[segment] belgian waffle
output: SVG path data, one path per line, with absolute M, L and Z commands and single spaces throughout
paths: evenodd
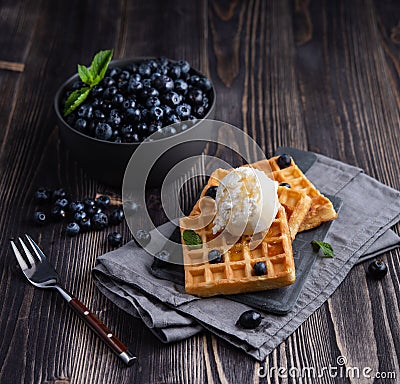
M 263 160 L 252 164 L 251 166 L 260 170 L 271 169 L 274 180 L 278 181 L 280 183 L 285 182 L 290 184 L 292 190 L 301 191 L 311 198 L 311 206 L 305 218 L 298 229 L 299 232 L 317 227 L 324 222 L 333 220 L 337 218 L 337 214 L 330 200 L 319 192 L 298 167 L 292 159 L 289 167 L 280 170 L 277 160 L 278 162 L 279 155 L 268 160 Z
M 232 244 L 229 234 L 217 235 L 212 234 L 212 223 L 201 229 L 196 231 L 202 238 L 201 248 L 195 249 L 183 244 L 183 251 L 185 267 L 185 289 L 187 293 L 205 297 L 221 294 L 231 294 L 271 289 L 291 285 L 295 280 L 295 269 L 290 234 L 285 209 L 280 205 L 277 215 L 262 242 L 254 249 L 250 249 L 250 236 L 244 236 Z M 229 249 L 223 253 L 223 259 L 221 263 L 212 264 L 208 262 L 208 252 L 212 249 Z M 256 276 L 253 271 L 254 263 L 262 261 L 267 265 L 267 274 L 260 276 Z M 183 229 L 186 225 L 185 220 L 195 217 L 199 212 L 192 212 L 188 218 L 181 219 L 181 233 L 183 237 Z M 210 248 L 210 240 L 212 245 Z

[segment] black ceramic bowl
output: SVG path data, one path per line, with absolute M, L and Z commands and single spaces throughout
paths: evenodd
M 149 151 L 157 151 L 168 147 L 173 148 L 162 156 L 162 161 L 158 161 L 148 180 L 150 186 L 159 186 L 170 168 L 187 157 L 201 154 L 207 141 L 196 141 L 196 132 L 201 129 L 205 119 L 213 119 L 215 110 L 215 89 L 212 85 L 210 101 L 210 108 L 205 117 L 194 124 L 186 130 L 169 137 L 142 143 L 116 143 L 97 139 L 84 134 L 71 127 L 64 119 L 62 115 L 62 99 L 66 89 L 80 77 L 76 74 L 63 83 L 57 92 L 54 101 L 54 106 L 63 147 L 68 149 L 72 155 L 90 176 L 106 184 L 117 187 L 121 187 L 126 167 L 134 151 L 141 145 L 149 146 Z M 130 64 L 137 63 L 150 58 L 115 60 L 110 63 L 109 67 L 123 67 Z M 188 139 L 191 141 L 181 145 L 175 145 L 179 139 Z M 206 76 L 191 67 L 190 73 Z

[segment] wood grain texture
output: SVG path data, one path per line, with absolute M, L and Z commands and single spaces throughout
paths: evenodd
M 397 38 L 400 8 L 395 0 L 378 1 L 254 0 L 139 1 L 117 0 L 80 1 L 23 0 L 2 2 L 0 6 L 0 60 L 25 63 L 24 72 L 0 71 L 0 250 L 0 383 L 239 383 L 331 383 L 370 382 L 324 376 L 319 379 L 279 377 L 276 369 L 271 377 L 258 377 L 259 369 L 333 366 L 338 356 L 345 355 L 349 366 L 369 366 L 375 370 L 399 372 L 400 344 L 400 280 L 399 251 L 392 251 L 383 256 L 389 267 L 389 275 L 379 283 L 366 278 L 366 265 L 356 266 L 332 297 L 261 364 L 207 332 L 171 345 L 162 345 L 142 322 L 131 317 L 111 303 L 95 288 L 90 273 L 97 256 L 107 251 L 106 232 L 91 232 L 72 239 L 66 237 L 62 224 L 37 229 L 28 220 L 36 207 L 31 197 L 34 189 L 42 184 L 49 187 L 64 186 L 75 197 L 93 196 L 97 193 L 119 194 L 119 190 L 109 189 L 87 176 L 58 140 L 52 101 L 55 91 L 65 78 L 75 72 L 77 63 L 89 63 L 94 51 L 114 47 L 116 58 L 165 55 L 175 59 L 185 58 L 212 78 L 217 90 L 217 118 L 242 128 L 269 154 L 282 144 L 319 152 L 364 168 L 368 174 L 395 188 L 400 189 L 398 173 L 400 162 L 400 46 Z M 26 232 L 37 239 L 64 280 L 66 288 L 80 297 L 140 359 L 136 367 L 126 368 L 55 293 L 40 291 L 26 284 L 19 272 L 8 244 L 9 237 Z M 151 193 L 155 222 L 162 222 L 164 218 L 158 211 L 157 191 Z M 126 242 L 130 237 L 128 228 L 122 225 L 121 230 Z M 232 153 L 219 151 L 218 156 L 232 160 Z M 399 381 L 375 379 L 374 383 L 395 383 Z

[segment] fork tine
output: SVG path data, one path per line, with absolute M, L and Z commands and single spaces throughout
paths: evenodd
M 19 242 L 20 242 L 23 249 L 27 258 L 31 265 L 32 266 L 34 266 L 36 262 L 33 256 L 21 238 L 19 236 Z
M 27 234 L 25 234 L 26 237 L 28 241 L 32 247 L 37 257 L 39 258 L 40 262 L 41 262 L 46 259 L 46 257 L 43 252 L 33 239 Z
M 16 244 L 11 239 L 11 245 L 17 260 L 22 270 L 25 270 L 29 268 L 27 264 L 16 246 Z

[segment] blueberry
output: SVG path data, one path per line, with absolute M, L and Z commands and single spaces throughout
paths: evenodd
M 266 274 L 267 272 L 267 268 L 265 262 L 256 262 L 253 268 L 255 276 L 261 276 Z
M 78 118 L 75 123 L 74 126 L 75 129 L 81 132 L 83 132 L 85 131 L 87 126 L 87 122 L 86 120 L 82 118 Z
M 376 279 L 381 279 L 385 276 L 386 276 L 388 269 L 386 263 L 381 259 L 372 262 L 368 267 L 368 275 L 373 278 Z
M 154 83 L 154 87 L 161 92 L 166 92 L 171 90 L 174 88 L 174 84 L 173 80 L 169 77 L 165 75 L 164 75 L 155 79 L 153 83 Z
M 89 217 L 84 217 L 80 222 L 79 224 L 81 232 L 86 232 L 90 230 L 91 228 L 91 221 Z
M 196 75 L 191 75 L 189 81 L 190 84 L 195 87 L 196 86 L 198 86 L 200 82 L 200 76 Z
M 141 110 L 138 108 L 128 108 L 126 111 L 127 116 L 131 121 L 138 122 L 141 120 Z
M 80 118 L 87 119 L 91 119 L 93 116 L 93 110 L 92 106 L 88 105 L 89 104 L 85 104 L 80 106 L 77 113 Z
M 151 240 L 151 236 L 149 232 L 145 230 L 141 229 L 136 232 L 135 239 L 139 246 L 145 247 L 150 241 Z
M 121 74 L 121 69 L 117 67 L 113 67 L 115 68 L 110 68 L 109 71 L 108 75 L 113 78 L 119 76 L 120 72 Z
M 173 108 L 174 108 L 180 104 L 181 100 L 180 96 L 175 92 L 173 91 L 166 93 L 163 99 L 166 104 Z
M 176 108 L 176 112 L 179 118 L 180 117 L 182 119 L 188 118 L 191 114 L 191 108 L 188 104 L 184 103 L 183 103 Z
M 101 212 L 96 214 L 92 217 L 92 224 L 94 229 L 99 230 L 106 228 L 108 225 L 108 217 L 105 213 Z
M 81 223 L 83 219 L 87 217 L 87 213 L 84 211 L 77 211 L 79 212 L 75 212 L 73 217 L 75 222 L 77 222 L 79 224 Z
M 122 241 L 122 235 L 118 232 L 113 232 L 108 235 L 108 242 L 111 246 L 116 247 L 120 245 L 121 245 Z
M 79 201 L 74 201 L 69 204 L 69 212 L 73 213 L 77 212 L 82 211 L 85 209 L 85 204 L 83 202 Z
M 95 110 L 94 113 L 94 119 L 98 121 L 98 122 L 102 122 L 104 121 L 106 116 L 105 115 L 101 110 Z
M 69 205 L 69 201 L 65 198 L 59 198 L 61 199 L 57 199 L 54 204 L 57 206 L 61 207 L 63 209 L 67 209 Z
M 111 86 L 111 87 L 106 88 L 103 93 L 103 98 L 107 101 L 111 102 L 115 94 L 117 94 L 118 90 L 115 86 Z
M 139 65 L 138 71 L 141 76 L 150 76 L 151 72 L 151 68 L 147 63 L 143 63 Z
M 99 207 L 95 205 L 94 206 L 86 207 L 85 211 L 89 217 L 93 217 L 94 215 L 102 213 L 102 209 Z
M 109 196 L 105 195 L 102 195 L 97 198 L 96 199 L 96 204 L 101 207 L 104 208 L 106 208 L 109 204 L 110 206 L 110 201 L 111 201 Z
M 149 86 L 146 86 L 145 81 L 143 81 L 144 87 L 141 91 L 140 93 L 140 97 L 145 100 L 150 97 L 157 97 L 159 96 L 159 92 L 154 88 L 150 87 L 151 83 Z M 147 79 L 145 79 L 149 81 L 151 80 Z
M 193 89 L 189 91 L 186 98 L 192 105 L 201 105 L 203 100 L 203 92 L 198 88 L 193 88 Z
M 212 249 L 208 254 L 208 259 L 210 264 L 213 264 L 220 263 L 224 260 L 222 260 L 222 255 L 220 251 L 215 249 Z
M 133 126 L 129 124 L 122 126 L 120 131 L 121 131 L 122 136 L 123 136 L 127 134 L 133 134 L 134 132 Z
M 291 164 L 291 159 L 290 155 L 286 154 L 283 154 L 278 158 L 277 163 L 281 170 L 282 169 L 289 167 Z
M 52 196 L 53 201 L 57 200 L 58 199 L 65 198 L 67 195 L 64 189 L 60 188 L 53 191 Z
M 59 206 L 58 205 L 54 205 L 56 206 L 53 206 L 50 212 L 50 215 L 53 220 L 53 221 L 57 222 L 63 220 L 67 215 L 65 210 Z
M 36 211 L 38 212 L 34 212 L 33 219 L 34 223 L 41 226 L 45 224 L 47 220 L 46 215 L 45 213 L 41 211 Z
M 74 126 L 76 118 L 75 114 L 73 113 L 71 113 L 65 117 L 66 122 L 71 126 Z
M 104 78 L 101 83 L 102 83 L 102 85 L 106 87 L 110 87 L 115 85 L 115 81 L 112 77 L 108 76 L 106 77 L 104 77 Z
M 68 224 L 66 228 L 66 234 L 70 237 L 72 237 L 78 235 L 80 231 L 80 229 L 79 225 L 75 222 L 72 222 Z
M 122 209 L 118 208 L 116 208 L 111 212 L 109 216 L 109 220 L 110 224 L 114 225 L 118 225 L 119 224 L 123 221 L 124 217 L 124 213 Z
M 155 106 L 151 108 L 150 113 L 152 117 L 156 120 L 161 120 L 163 116 L 163 109 L 157 106 Z
M 129 93 L 133 93 L 137 92 L 143 88 L 143 84 L 138 80 L 134 78 L 129 79 L 128 90 Z
M 41 187 L 37 189 L 34 194 L 34 198 L 37 202 L 42 203 L 46 203 L 50 201 L 51 199 L 51 191 L 49 191 L 45 188 Z
M 103 87 L 99 85 L 97 85 L 93 87 L 91 91 L 92 96 L 95 97 L 101 96 L 104 91 Z
M 125 100 L 124 101 L 122 105 L 123 110 L 124 109 L 135 108 L 136 106 L 136 100 L 134 98 L 130 98 Z
M 179 60 L 179 65 L 181 69 L 181 72 L 184 73 L 188 73 L 190 70 L 190 64 L 185 60 L 181 60 L 180 62 Z
M 168 75 L 173 79 L 178 79 L 180 77 L 181 73 L 181 66 L 178 64 L 173 64 L 170 68 L 168 72 Z
M 283 182 L 279 184 L 279 186 L 289 188 L 291 188 L 290 184 L 285 182 Z
M 179 123 L 181 121 L 179 117 L 175 114 L 171 114 L 167 116 L 166 116 L 165 120 L 166 124 L 170 124 Z
M 158 58 L 158 61 L 161 66 L 167 66 L 169 63 L 168 57 L 167 59 L 165 56 L 162 56 Z
M 127 70 L 123 70 L 118 78 L 120 82 L 121 81 L 127 80 L 129 79 L 131 75 L 129 71 Z
M 115 138 L 114 136 L 113 142 L 117 143 L 121 143 L 122 142 L 122 138 L 120 136 L 116 136 Z
M 85 208 L 92 207 L 96 206 L 95 205 L 95 199 L 90 198 L 86 198 L 84 201 Z
M 199 80 L 198 85 L 199 87 L 202 91 L 207 92 L 211 90 L 212 89 L 212 85 L 210 80 L 207 78 L 203 77 Z
M 216 195 L 218 187 L 216 186 L 212 186 L 208 188 L 205 194 L 205 196 L 208 196 L 214 199 L 216 198 Z
M 188 84 L 182 79 L 177 79 L 176 81 L 175 79 L 174 86 L 175 90 L 179 92 L 184 93 L 188 90 Z
M 162 132 L 163 136 L 168 137 L 176 134 L 177 132 L 176 128 L 171 126 L 167 126 L 162 129 Z
M 108 140 L 112 135 L 112 129 L 110 125 L 106 123 L 98 123 L 95 130 L 95 134 L 97 139 L 104 140 Z
M 150 88 L 151 86 L 151 79 L 149 79 L 148 77 L 142 80 L 143 88 L 142 93 L 143 91 L 144 90 Z
M 137 133 L 132 133 L 134 134 L 127 134 L 123 136 L 122 141 L 122 142 L 126 143 L 130 143 L 139 142 L 141 141 L 141 139 Z
M 237 322 L 237 325 L 247 329 L 253 329 L 260 325 L 261 321 L 262 321 L 262 317 L 260 313 L 254 310 L 249 310 L 242 313 Z
M 122 94 L 117 93 L 117 94 L 114 95 L 112 99 L 112 104 L 114 104 L 114 105 L 119 107 L 122 106 L 123 102 L 124 102 L 124 98 Z
M 195 106 L 194 110 L 193 108 L 193 113 L 199 118 L 204 118 L 207 112 L 206 108 L 204 106 L 200 105 L 201 106 Z
M 145 105 L 147 108 L 158 107 L 159 107 L 161 103 L 159 99 L 160 98 L 154 97 L 156 96 L 151 96 L 146 100 Z

